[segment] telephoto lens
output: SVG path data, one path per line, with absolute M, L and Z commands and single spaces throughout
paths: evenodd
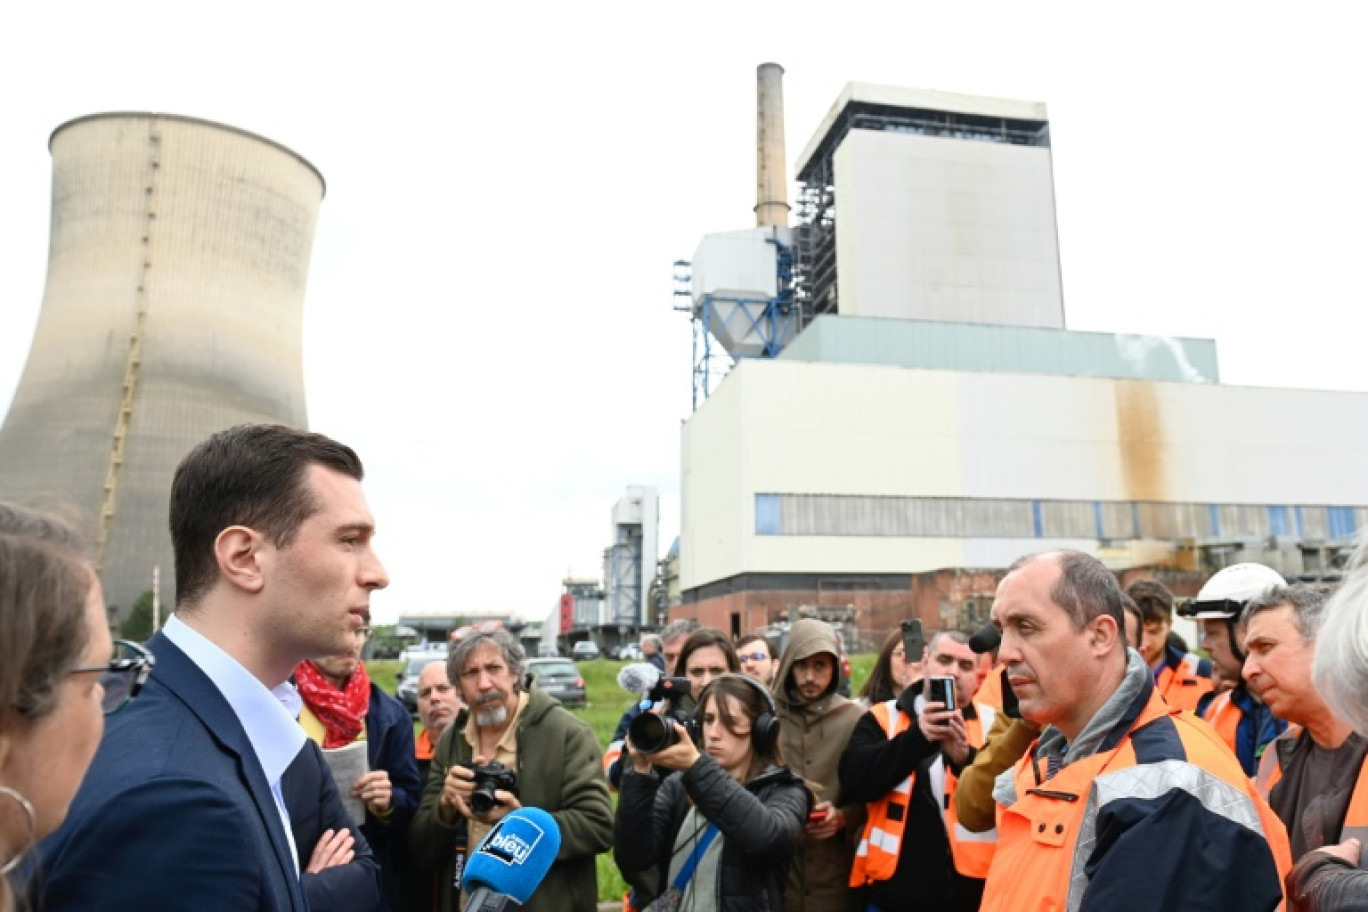
M 643 712 L 629 723 L 628 735 L 633 749 L 643 753 L 653 753 L 666 748 L 677 742 L 678 736 L 668 717 L 649 712 Z

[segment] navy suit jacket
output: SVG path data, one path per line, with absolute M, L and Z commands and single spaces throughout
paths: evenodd
M 147 645 L 156 657 L 156 667 L 141 696 L 109 719 L 104 738 L 63 826 L 41 845 L 41 869 L 34 897 L 38 909 L 92 912 L 148 912 L 152 910 L 306 912 L 307 907 L 277 805 L 242 725 L 219 690 L 191 660 L 160 632 Z
M 382 909 L 380 865 L 363 835 L 351 821 L 320 750 L 314 742 L 306 739 L 304 750 L 282 777 L 282 792 L 290 817 L 291 829 L 301 860 L 301 870 L 306 867 L 314 849 L 325 830 L 347 828 L 353 834 L 355 856 L 350 863 L 329 868 L 316 874 L 302 873 L 301 880 L 310 908 L 318 912 L 359 912 Z

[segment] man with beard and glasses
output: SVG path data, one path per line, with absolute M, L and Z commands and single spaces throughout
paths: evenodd
M 525 806 L 542 808 L 555 818 L 562 836 L 559 855 L 534 896 L 522 907 L 529 912 L 595 912 L 598 895 L 595 856 L 612 846 L 613 812 L 601 768 L 601 751 L 591 728 L 543 691 L 524 688 L 525 654 L 515 638 L 504 629 L 471 635 L 454 645 L 448 659 L 448 676 L 457 683 L 470 712 L 466 726 L 449 725 L 438 740 L 418 812 L 410 829 L 410 846 L 419 864 L 442 867 L 442 910 L 460 909 L 456 888 L 457 868 L 463 861 L 457 850 L 464 823 L 469 827 L 469 845 L 476 846 L 490 828 L 512 810 Z M 516 784 L 505 781 L 493 791 L 494 806 L 480 814 L 470 802 L 477 785 L 476 770 L 496 763 L 516 773 Z

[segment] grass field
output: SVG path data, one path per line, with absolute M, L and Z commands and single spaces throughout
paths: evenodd
M 568 710 L 587 722 L 596 734 L 601 747 L 606 747 L 623 713 L 632 702 L 632 697 L 617 684 L 616 677 L 621 668 L 628 663 L 604 659 L 578 662 L 577 666 L 584 677 L 589 700 L 587 706 Z M 619 900 L 627 889 L 609 851 L 597 857 L 600 901 Z M 397 685 L 396 675 L 402 664 L 397 661 L 376 661 L 366 663 L 371 679 L 392 695 Z M 857 692 L 867 678 L 877 657 L 873 654 L 851 655 L 852 691 Z M 612 798 L 616 806 L 616 794 Z

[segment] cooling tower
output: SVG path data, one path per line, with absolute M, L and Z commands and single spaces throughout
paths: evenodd
M 307 422 L 302 372 L 302 311 L 313 233 L 325 183 L 316 168 L 287 148 L 240 130 L 191 118 L 139 113 L 93 115 L 64 124 L 52 134 L 53 183 L 49 261 L 42 307 L 24 372 L 0 434 L 0 498 L 40 504 L 69 503 L 87 512 L 95 524 L 98 561 L 107 601 L 125 612 L 150 585 L 154 566 L 161 566 L 162 599 L 169 602 L 174 578 L 167 520 L 169 489 L 176 464 L 192 446 L 216 430 L 244 422 L 279 422 L 304 428 Z

